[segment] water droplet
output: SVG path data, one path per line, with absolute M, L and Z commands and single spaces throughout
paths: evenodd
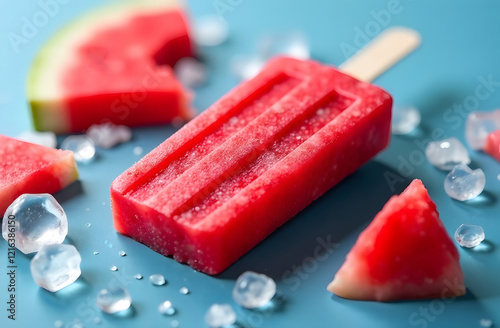
M 137 280 L 142 280 L 143 278 L 144 277 L 140 274 L 137 274 L 133 277 Z
M 64 324 L 61 320 L 58 320 L 54 322 L 54 327 L 57 328 L 61 328 L 65 325 Z
M 143 152 L 143 148 L 138 146 L 137 146 L 133 148 L 133 152 L 135 156 L 136 155 L 138 156 L 142 154 Z
M 118 271 L 118 270 L 117 266 L 114 266 L 114 265 L 110 267 L 110 270 L 113 271 Z
M 119 251 L 119 256 L 123 257 L 126 256 L 126 252 L 122 250 Z
M 104 289 L 100 291 L 97 297 L 96 303 L 99 308 L 103 311 L 107 313 L 111 314 L 126 310 L 130 307 L 132 301 L 130 296 L 128 292 L 125 288 L 119 287 L 114 288 Z
M 179 327 L 179 321 L 175 320 L 174 319 L 171 323 L 171 327 L 175 328 Z
M 93 253 L 94 255 L 98 255 L 100 253 L 98 251 L 94 251 Z
M 100 324 L 102 322 L 101 318 L 97 317 L 94 317 L 93 322 L 96 324 Z
M 166 281 L 163 275 L 159 274 L 154 274 L 150 276 L 149 279 L 152 284 L 156 286 L 161 286 L 165 284 L 166 282 Z
M 158 310 L 161 314 L 170 316 L 174 314 L 175 314 L 176 310 L 175 309 L 170 301 L 166 300 L 159 305 Z
M 179 291 L 181 294 L 186 295 L 190 293 L 189 289 L 186 287 L 181 287 Z
M 86 227 L 88 228 L 92 226 L 92 224 L 90 223 L 86 223 L 85 226 Z

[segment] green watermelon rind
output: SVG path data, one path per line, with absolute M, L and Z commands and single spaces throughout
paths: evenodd
M 26 83 L 26 93 L 35 129 L 41 131 L 50 130 L 56 132 L 65 132 L 68 128 L 65 118 L 65 101 L 64 96 L 56 91 L 47 94 L 47 80 L 47 75 L 57 81 L 57 76 L 66 69 L 60 62 L 54 63 L 55 58 L 67 58 L 71 56 L 72 43 L 79 46 L 82 42 L 74 42 L 75 35 L 82 34 L 81 40 L 87 39 L 98 29 L 82 29 L 81 26 L 98 26 L 102 29 L 113 24 L 108 21 L 111 15 L 119 19 L 137 14 L 136 10 L 145 9 L 167 8 L 182 5 L 183 0 L 128 0 L 114 3 L 84 14 L 56 32 L 42 47 L 36 55 L 29 70 Z M 45 122 L 43 118 L 47 109 L 50 105 L 59 113 L 60 119 L 56 121 L 52 120 Z M 56 72 L 50 73 L 50 66 L 57 67 Z M 57 90 L 57 82 L 51 86 Z

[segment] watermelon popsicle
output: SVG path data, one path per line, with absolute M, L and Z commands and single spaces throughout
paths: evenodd
M 111 191 L 114 225 L 117 231 L 134 239 L 165 255 L 172 255 L 177 260 L 209 274 L 218 274 L 284 223 L 387 146 L 389 142 L 392 98 L 385 90 L 313 61 L 305 61 L 282 57 L 271 60 L 260 74 L 238 86 L 121 175 L 112 184 Z M 376 70 L 353 73 L 368 79 L 379 74 Z M 354 71 L 357 66 L 351 62 L 346 69 Z M 387 63 L 385 56 L 379 63 Z

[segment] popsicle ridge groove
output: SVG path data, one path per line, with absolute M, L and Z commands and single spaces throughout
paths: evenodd
M 273 80 L 262 88 L 255 91 L 249 99 L 245 99 L 245 102 L 239 103 L 226 113 L 222 119 L 209 126 L 204 129 L 181 148 L 167 157 L 153 170 L 137 184 L 128 188 L 127 193 L 136 200 L 145 200 L 156 194 L 151 192 L 151 187 L 158 191 L 167 186 L 201 159 L 205 157 L 226 141 L 230 137 L 245 127 L 245 125 L 254 120 L 260 115 L 268 109 L 263 104 L 269 101 L 278 101 L 301 82 L 298 78 L 282 73 L 276 76 Z
M 213 180 L 174 212 L 174 218 L 180 223 L 194 224 L 202 220 L 215 210 L 233 197 L 241 190 L 250 184 L 280 162 L 284 158 L 305 142 L 313 135 L 335 119 L 354 102 L 354 99 L 339 95 L 335 92 L 331 92 L 317 103 L 276 134 L 276 138 L 264 147 L 260 147 L 249 153 L 247 157 L 237 165 L 232 167 L 222 175 Z
M 331 70 L 325 67 L 322 71 L 317 72 L 316 79 L 322 81 L 317 87 L 314 93 L 310 93 L 312 80 L 305 80 L 285 97 L 275 103 L 266 111 L 196 164 L 184 172 L 174 181 L 144 203 L 148 205 L 154 205 L 168 216 L 177 216 L 189 210 L 198 203 L 216 190 L 220 184 L 237 174 L 234 167 L 242 171 L 273 144 L 284 138 L 288 138 L 292 130 L 298 125 L 307 126 L 306 119 L 316 114 L 323 115 L 324 111 L 317 113 L 318 109 L 330 103 L 336 104 L 338 95 L 326 77 L 331 76 Z M 325 120 L 325 124 L 332 120 L 352 103 L 343 98 L 343 103 L 345 107 L 333 112 L 329 120 Z M 292 148 L 288 148 L 289 153 L 304 141 L 300 135 L 292 135 L 296 140 L 296 144 L 291 144 Z M 212 163 L 219 163 L 215 168 Z M 183 194 L 177 191 L 184 190 Z M 276 164 L 278 160 L 271 163 Z

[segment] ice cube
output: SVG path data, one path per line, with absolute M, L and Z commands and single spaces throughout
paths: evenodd
M 485 173 L 480 169 L 472 170 L 466 165 L 460 164 L 455 166 L 445 179 L 444 184 L 445 191 L 450 197 L 460 201 L 470 200 L 481 194 L 485 186 Z
M 236 321 L 236 314 L 230 304 L 213 304 L 206 313 L 205 318 L 206 323 L 211 327 L 222 327 L 234 324 Z
M 61 149 L 73 151 L 74 155 L 76 161 L 82 163 L 87 163 L 93 160 L 96 152 L 94 143 L 88 136 L 84 135 L 73 135 L 68 137 L 64 139 L 61 145 Z
M 471 148 L 477 150 L 481 150 L 484 148 L 486 140 L 489 134 L 494 131 L 500 129 L 500 109 L 489 112 L 471 112 L 468 116 L 466 122 L 466 128 L 465 130 L 466 138 Z
M 122 287 L 112 287 L 114 288 L 104 289 L 98 293 L 96 301 L 97 306 L 103 311 L 107 313 L 112 314 L 126 310 L 130 308 L 132 301 L 130 295 L 126 289 Z
M 130 141 L 132 134 L 131 130 L 126 126 L 120 125 L 116 125 L 112 123 L 104 123 L 102 124 L 95 124 L 89 127 L 86 133 L 89 138 L 98 146 L 107 149 L 114 147 L 118 144 L 123 143 Z
M 217 15 L 209 15 L 199 19 L 194 22 L 193 32 L 194 38 L 196 43 L 203 46 L 216 46 L 222 44 L 227 38 L 229 34 L 229 29 L 228 25 L 225 20 L 221 17 Z
M 421 117 L 420 113 L 418 109 L 412 106 L 395 106 L 393 111 L 392 124 L 392 133 L 397 135 L 401 135 L 408 134 L 414 130 L 421 122 Z
M 34 257 L 31 261 L 30 267 L 32 276 L 36 284 L 49 291 L 54 292 L 59 290 L 71 284 L 78 279 L 81 274 L 80 264 L 81 262 L 81 257 L 78 251 L 73 245 L 59 244 L 52 244 L 50 245 L 44 245 Z
M 57 142 L 56 135 L 52 132 L 45 132 L 29 131 L 25 131 L 23 132 L 17 136 L 18 139 L 48 147 L 54 148 L 57 146 Z
M 63 209 L 51 194 L 23 194 L 16 199 L 6 210 L 2 224 L 2 235 L 5 240 L 14 239 L 16 247 L 22 252 L 27 254 L 39 251 L 44 245 L 53 244 L 59 244 L 63 242 L 68 232 L 68 223 L 66 215 Z
M 455 165 L 462 164 L 469 164 L 471 161 L 467 151 L 463 144 L 456 138 L 452 137 L 439 141 L 432 141 L 427 145 L 425 153 L 428 161 L 433 165 L 442 170 L 451 170 Z
M 174 71 L 176 76 L 182 84 L 188 87 L 196 87 L 200 86 L 204 84 L 207 78 L 207 71 L 205 65 L 200 62 L 194 58 L 190 57 L 186 57 L 181 59 L 176 63 L 174 67 Z
M 269 302 L 272 299 L 276 292 L 276 284 L 273 279 L 265 275 L 250 271 L 246 271 L 241 275 L 238 278 L 233 289 L 233 297 L 236 302 L 246 308 L 257 308 L 262 306 Z
M 468 224 L 461 224 L 455 233 L 455 238 L 458 243 L 463 247 L 472 248 L 480 244 L 485 238 L 485 234 L 483 228 L 480 226 Z

